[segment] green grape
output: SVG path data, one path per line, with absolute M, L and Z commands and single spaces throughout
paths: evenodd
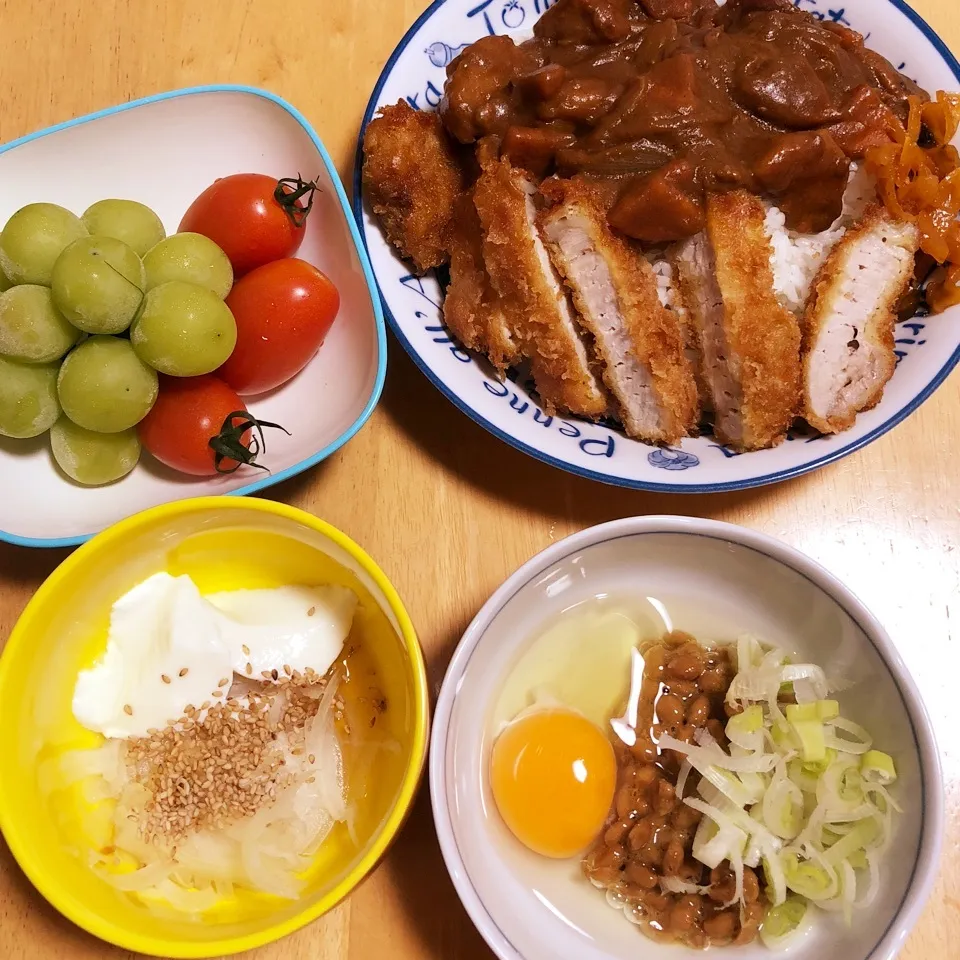
M 104 433 L 117 433 L 135 426 L 152 408 L 158 394 L 158 378 L 156 372 L 139 359 L 128 341 L 100 335 L 91 337 L 73 350 L 63 362 L 57 383 L 60 402 L 66 415 L 76 424 L 89 430 Z
M 214 242 L 201 234 L 191 233 L 179 233 L 162 240 L 144 256 L 144 265 L 146 269 L 148 291 L 164 283 L 175 280 L 192 283 L 207 288 L 223 300 L 233 286 L 233 271 L 229 259 Z
M 81 219 L 91 235 L 110 237 L 122 241 L 132 248 L 137 255 L 142 257 L 166 236 L 162 222 L 153 210 L 141 203 L 135 201 L 119 199 L 107 199 L 95 203 L 84 212 Z
M 60 415 L 60 406 L 57 396 L 56 384 L 59 363 L 30 364 L 0 356 L 0 435 L 21 439 L 38 436 L 50 428 Z
M 59 359 L 76 343 L 81 334 L 61 313 L 55 306 L 50 289 L 45 286 L 26 284 L 11 288 L 0 295 L 0 354 L 30 362 L 47 362 Z
M 79 218 L 65 208 L 49 203 L 34 203 L 23 207 L 12 216 L 0 234 L 0 267 L 12 283 L 50 285 L 54 265 L 61 252 L 73 241 L 87 235 L 87 230 Z
M 73 325 L 86 332 L 101 334 L 118 334 L 129 326 L 142 301 L 145 284 L 145 272 L 141 260 L 130 246 L 112 237 L 92 236 L 74 241 L 59 257 L 54 268 L 51 287 L 54 303 Z
M 236 345 L 237 329 L 233 315 L 223 301 L 204 287 L 180 281 L 170 281 L 148 292 L 130 331 L 130 340 L 140 359 L 161 372 L 179 377 L 196 376 L 212 372 L 227 360 Z
M 77 425 L 65 416 L 50 428 L 51 449 L 55 460 L 63 472 L 71 479 L 81 484 L 91 486 L 107 484 L 122 478 L 132 471 L 139 459 L 141 449 L 136 430 L 131 428 L 120 432 L 107 434 L 91 431 Z

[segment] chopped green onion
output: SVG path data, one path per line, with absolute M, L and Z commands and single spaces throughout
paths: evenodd
M 732 716 L 728 721 L 726 728 L 728 738 L 733 739 L 732 735 L 753 734 L 763 729 L 764 724 L 763 709 L 760 705 L 755 704 L 745 709 L 742 713 Z
M 812 765 L 804 764 L 800 758 L 795 758 L 788 763 L 787 768 L 788 775 L 791 781 L 795 783 L 804 793 L 812 794 L 816 793 L 819 775 L 813 772 L 809 769 Z
M 772 949 L 781 947 L 784 941 L 796 933 L 807 915 L 808 905 L 806 900 L 797 896 L 790 896 L 782 903 L 772 907 L 767 911 L 760 929 L 760 938 L 764 945 Z
M 731 801 L 741 808 L 759 801 L 763 795 L 763 789 L 749 789 L 738 776 L 727 771 L 714 766 L 708 766 L 700 770 L 701 775 Z
M 787 887 L 794 892 L 813 901 L 820 901 L 830 899 L 838 893 L 839 880 L 835 872 L 831 869 L 810 860 L 801 860 L 797 852 L 781 853 L 780 860 L 785 876 Z
M 784 712 L 789 723 L 804 722 L 813 722 L 821 720 L 817 707 L 817 701 L 804 704 L 788 704 Z
M 694 839 L 693 854 L 695 858 L 712 869 L 719 866 L 723 861 L 736 857 L 741 858 L 748 836 L 737 827 L 729 823 L 724 825 L 719 824 L 707 815 L 701 822 Z
M 843 861 L 849 859 L 852 854 L 864 851 L 875 840 L 878 834 L 878 827 L 875 819 L 863 819 L 853 829 L 826 849 L 824 856 L 831 865 L 838 866 Z
M 868 732 L 860 725 L 838 716 L 832 722 L 833 729 L 828 739 L 827 745 L 833 747 L 841 752 L 856 754 L 863 754 L 869 751 L 872 745 L 872 740 Z M 849 735 L 849 737 L 837 737 L 837 730 Z
M 802 759 L 807 763 L 823 761 L 826 756 L 826 748 L 823 724 L 820 720 L 796 720 L 791 723 L 792 729 L 800 743 Z
M 802 793 L 798 786 L 785 777 L 781 776 L 773 781 L 762 798 L 763 822 L 774 835 L 784 839 L 794 839 L 803 829 L 803 818 L 804 806 Z
M 870 750 L 862 756 L 860 766 L 860 773 L 865 782 L 887 785 L 897 780 L 897 775 L 894 762 L 891 756 L 883 752 L 875 750 Z
M 784 723 L 774 723 L 770 732 L 775 745 L 782 750 L 796 750 L 798 746 L 794 732 L 790 724 Z
M 831 721 L 837 718 L 840 714 L 838 701 L 826 699 L 816 701 L 817 705 L 819 717 L 822 721 Z
M 869 863 L 866 851 L 861 849 L 853 852 L 848 858 L 848 861 L 855 870 L 859 870 L 868 869 Z
M 831 721 L 839 716 L 839 703 L 834 700 L 818 700 L 807 703 L 786 705 L 785 713 L 788 721 Z
M 803 762 L 803 767 L 806 772 L 816 776 L 821 776 L 831 765 L 835 763 L 838 755 L 836 750 L 828 747 L 822 761 Z
M 726 701 L 740 709 L 725 724 L 729 747 L 724 749 L 711 737 L 701 733 L 693 745 L 664 733 L 659 747 L 677 752 L 701 774 L 695 796 L 682 797 L 684 803 L 703 814 L 694 839 L 693 857 L 712 868 L 726 862 L 738 878 L 735 899 L 742 900 L 743 867 L 762 869 L 765 895 L 771 906 L 760 935 L 768 945 L 787 939 L 810 917 L 809 904 L 841 914 L 849 922 L 855 909 L 869 906 L 880 887 L 879 859 L 890 843 L 893 813 L 900 809 L 887 788 L 898 776 L 891 756 L 873 749 L 869 733 L 861 726 L 841 716 L 839 701 L 827 697 L 831 688 L 822 669 L 813 664 L 789 664 L 783 652 L 748 637 L 739 639 L 737 654 L 738 671 L 727 692 Z M 783 692 L 791 690 L 792 696 L 782 699 Z

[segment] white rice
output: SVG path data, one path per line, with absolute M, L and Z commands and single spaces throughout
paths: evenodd
M 677 284 L 673 265 L 664 248 L 654 248 L 647 251 L 645 255 L 652 267 L 656 278 L 658 297 L 663 306 L 681 315 L 686 314 L 680 291 Z
M 815 277 L 825 259 L 844 235 L 847 229 L 858 221 L 869 203 L 876 200 L 876 180 L 863 169 L 853 165 L 844 197 L 842 213 L 830 228 L 818 234 L 800 234 L 786 229 L 784 213 L 776 206 L 768 204 L 765 224 L 773 249 L 771 258 L 776 292 L 782 304 L 796 314 L 802 313 Z

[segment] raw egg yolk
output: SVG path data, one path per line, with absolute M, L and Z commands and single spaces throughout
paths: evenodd
M 499 813 L 508 827 L 521 843 L 540 855 L 558 859 L 572 857 L 584 850 L 601 830 L 611 808 L 616 785 L 616 760 L 611 744 L 598 727 L 578 713 L 563 708 L 547 708 L 524 715 L 510 723 L 495 742 L 491 757 L 491 787 Z

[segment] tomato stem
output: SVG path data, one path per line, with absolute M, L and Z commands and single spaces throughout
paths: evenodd
M 245 410 L 240 410 L 231 413 L 226 417 L 218 434 L 208 441 L 215 454 L 214 465 L 217 472 L 223 474 L 232 474 L 244 465 L 251 466 L 269 472 L 269 469 L 256 461 L 257 456 L 267 451 L 263 428 L 277 428 L 290 435 L 284 427 L 276 423 L 258 420 Z M 244 441 L 244 435 L 251 430 L 256 432 L 250 436 L 248 443 Z M 234 461 L 233 466 L 224 466 L 224 460 Z
M 283 178 L 278 181 L 274 196 L 277 201 L 297 228 L 302 227 L 313 206 L 316 191 L 319 187 L 316 181 L 304 181 L 298 172 L 297 178 Z M 306 196 L 306 204 L 302 205 L 298 202 Z

